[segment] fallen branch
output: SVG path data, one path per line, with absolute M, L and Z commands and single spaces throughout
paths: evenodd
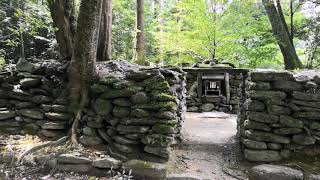
M 68 136 L 65 136 L 55 141 L 46 142 L 35 146 L 27 150 L 19 156 L 18 161 L 17 159 L 17 164 L 20 164 L 25 156 L 26 156 L 42 148 L 50 146 L 56 146 L 61 144 L 67 141 L 68 140 Z

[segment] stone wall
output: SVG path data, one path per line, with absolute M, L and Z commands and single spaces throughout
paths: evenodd
M 307 72 L 304 74 L 294 75 L 288 72 L 262 71 L 252 71 L 246 84 L 247 96 L 247 100 L 242 106 L 239 124 L 242 145 L 245 158 L 250 161 L 262 161 L 267 162 L 278 161 L 289 157 L 294 152 L 304 152 L 303 149 L 314 148 L 319 149 L 320 131 L 320 85 L 320 78 L 319 73 L 313 72 Z
M 192 69 L 184 69 L 187 73 L 187 83 L 186 87 L 187 91 L 187 112 L 203 112 L 218 111 L 236 113 L 240 110 L 240 103 L 243 92 L 241 91 L 243 90 L 242 83 L 248 71 L 244 69 L 240 69 L 212 68 L 213 69 L 208 68 L 204 69 L 198 68 Z M 222 95 L 219 97 L 212 97 L 208 98 L 204 97 L 199 97 L 197 90 L 199 73 L 228 73 L 229 75 L 230 98 L 231 99 L 227 100 L 226 95 Z
M 71 116 L 68 111 L 66 98 L 61 95 L 65 86 L 65 67 L 62 63 L 47 61 L 43 61 L 39 63 L 32 64 L 25 61 L 21 61 L 15 66 L 6 66 L 1 73 L 0 80 L 1 85 L 0 90 L 0 133 L 19 134 L 37 134 L 44 138 L 55 139 L 65 135 L 69 125 L 68 122 L 70 120 Z
M 97 146 L 102 144 L 106 144 L 114 150 L 127 156 L 140 157 L 154 156 L 166 160 L 169 158 L 171 146 L 175 145 L 180 139 L 181 124 L 184 118 L 185 104 L 185 80 L 184 73 L 178 69 L 142 69 L 134 65 L 122 65 L 115 63 L 108 63 L 103 65 L 103 71 L 108 71 L 99 74 L 99 80 L 92 86 L 91 90 L 92 96 L 91 105 L 83 119 L 83 128 L 81 133 L 80 142 L 88 146 Z

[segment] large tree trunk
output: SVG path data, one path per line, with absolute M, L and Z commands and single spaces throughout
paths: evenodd
M 72 141 L 77 145 L 76 132 L 78 123 L 81 118 L 81 112 L 83 108 L 87 105 L 88 101 L 88 95 L 89 87 L 92 81 L 94 69 L 94 63 L 96 58 L 97 46 L 97 38 L 98 20 L 100 12 L 101 4 L 101 0 L 82 0 L 81 3 L 77 25 L 77 31 L 75 37 L 75 45 L 71 62 L 69 69 L 69 81 L 70 99 L 70 103 L 71 107 L 74 111 L 75 117 L 72 129 Z
M 144 0 L 137 0 L 137 33 L 136 38 L 137 42 L 136 45 L 137 59 L 137 63 L 142 65 L 146 65 L 145 58 L 145 46 L 144 29 Z
M 56 38 L 59 46 L 59 50 L 62 58 L 70 60 L 72 56 L 73 46 L 73 36 L 75 33 L 75 13 L 74 0 L 48 0 L 49 7 L 53 21 L 53 23 L 54 27 L 58 29 L 55 33 L 56 34 Z
M 97 57 L 97 61 L 107 61 L 112 59 L 112 47 L 111 43 L 112 31 L 112 0 L 103 0 L 102 11 L 100 23 L 99 37 L 98 46 Z
M 277 38 L 278 44 L 282 53 L 284 59 L 285 69 L 291 69 L 289 70 L 300 68 L 302 68 L 302 64 L 298 57 L 294 46 L 291 42 L 289 32 L 286 27 L 286 23 L 281 20 L 281 16 L 284 14 L 280 15 L 275 6 L 273 0 L 262 0 L 262 1 L 267 13 L 272 27 L 273 35 Z M 282 14 L 282 9 L 281 12 Z

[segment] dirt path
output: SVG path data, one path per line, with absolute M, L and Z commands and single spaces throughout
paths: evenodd
M 212 112 L 208 113 L 186 113 L 186 121 L 184 122 L 183 133 L 185 140 L 181 146 L 176 148 L 174 167 L 175 174 L 182 174 L 187 176 L 196 177 L 200 179 L 232 180 L 237 179 L 227 175 L 223 170 L 226 164 L 233 163 L 237 163 L 236 153 L 238 149 L 238 144 L 235 140 L 235 136 L 237 132 L 237 116 L 219 112 Z

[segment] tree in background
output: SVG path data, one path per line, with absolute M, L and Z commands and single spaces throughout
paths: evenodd
M 137 64 L 144 65 L 146 65 L 145 56 L 145 44 L 144 25 L 144 0 L 137 0 L 137 20 L 136 18 L 137 24 L 136 43 L 136 60 Z
M 112 43 L 111 45 L 112 39 L 112 0 L 103 0 L 102 11 L 100 23 L 99 38 L 98 42 L 97 61 L 105 61 L 112 60 Z
M 293 69 L 302 68 L 302 64 L 296 52 L 293 42 L 293 36 L 290 35 L 287 24 L 286 24 L 281 5 L 279 0 L 277 0 L 277 9 L 275 6 L 273 0 L 262 0 L 264 6 L 269 18 L 272 27 L 272 31 L 278 42 L 278 44 L 283 55 L 284 62 L 285 66 L 285 69 Z
M 48 0 L 48 4 L 53 22 L 53 26 L 58 29 L 55 33 L 57 42 L 58 42 L 59 47 L 59 51 L 62 58 L 70 60 L 72 56 L 74 39 L 75 29 L 75 1 L 73 0 Z

